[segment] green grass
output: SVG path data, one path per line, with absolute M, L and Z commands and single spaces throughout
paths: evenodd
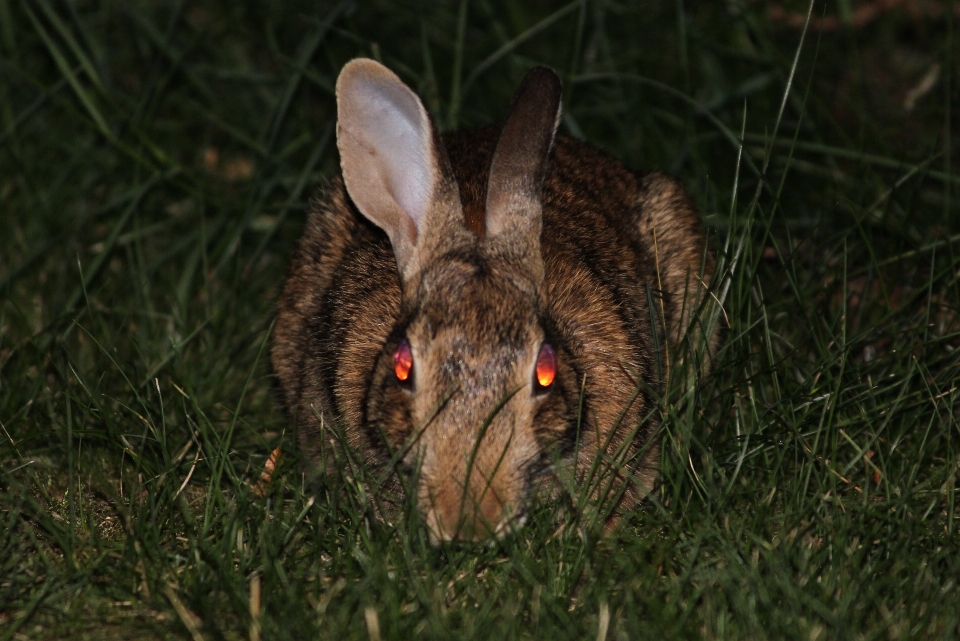
M 273 638 L 643 638 L 954 639 L 960 636 L 960 542 L 957 497 L 960 354 L 960 154 L 955 144 L 960 78 L 956 25 L 942 14 L 889 9 L 864 24 L 853 20 L 865 2 L 814 3 L 812 24 L 803 37 L 806 3 L 785 2 L 800 24 L 771 19 L 767 2 L 375 2 L 367 3 L 0 0 L 0 639 L 222 639 Z M 532 63 L 552 64 L 565 79 L 565 132 L 584 137 L 637 167 L 667 171 L 684 179 L 703 215 L 721 266 L 717 282 L 729 328 L 710 375 L 689 387 L 677 380 L 664 402 L 663 478 L 659 493 L 611 539 L 542 505 L 520 536 L 486 547 L 430 547 L 414 513 L 390 526 L 373 518 L 373 498 L 340 482 L 304 488 L 292 438 L 274 401 L 266 353 L 274 303 L 310 197 L 336 169 L 333 85 L 342 63 L 359 54 L 379 58 L 413 86 L 445 129 L 502 118 L 518 80 Z M 261 497 L 258 477 L 272 449 L 284 448 L 280 468 Z M 249 614 L 259 586 L 260 615 Z

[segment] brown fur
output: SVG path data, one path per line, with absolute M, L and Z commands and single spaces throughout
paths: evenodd
M 314 204 L 280 300 L 271 357 L 284 404 L 298 430 L 301 447 L 318 464 L 335 423 L 371 469 L 382 469 L 399 450 L 403 474 L 415 473 L 417 500 L 433 535 L 440 538 L 478 538 L 501 534 L 519 523 L 536 492 L 556 489 L 556 474 L 569 469 L 581 483 L 591 482 L 594 500 L 612 492 L 618 514 L 632 509 L 656 481 L 659 456 L 655 402 L 663 389 L 667 350 L 656 351 L 655 343 L 675 348 L 703 298 L 713 267 L 696 213 L 679 183 L 661 174 L 637 174 L 587 144 L 560 135 L 551 149 L 541 195 L 543 282 L 500 240 L 483 235 L 489 171 L 501 128 L 492 126 L 447 135 L 443 139 L 470 238 L 440 244 L 413 284 L 403 285 L 388 236 L 358 212 L 338 175 Z M 556 381 L 547 393 L 533 394 L 530 375 L 541 342 L 553 345 L 559 362 Z M 413 388 L 405 388 L 394 379 L 392 353 L 405 335 L 416 347 Z M 397 499 L 401 484 L 391 483 L 385 490 Z M 654 341 L 653 330 L 662 323 L 666 327 Z

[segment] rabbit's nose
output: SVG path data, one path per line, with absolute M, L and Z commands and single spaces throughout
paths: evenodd
M 432 500 L 425 510 L 425 518 L 433 542 L 456 540 L 463 541 L 481 541 L 502 535 L 508 530 L 502 526 L 508 511 L 493 487 L 485 483 L 477 487 L 468 488 L 465 492 L 441 490 L 433 493 Z

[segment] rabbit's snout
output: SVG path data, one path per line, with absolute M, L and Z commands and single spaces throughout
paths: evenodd
M 425 430 L 421 452 L 418 497 L 419 507 L 434 540 L 480 540 L 507 535 L 521 520 L 531 461 L 538 459 L 539 446 L 531 435 L 528 400 L 516 397 L 530 391 L 521 389 L 507 403 L 494 407 L 487 417 L 479 410 L 494 397 L 481 398 L 464 391 L 450 400 L 450 406 Z
M 422 509 L 431 538 L 434 542 L 456 540 L 479 541 L 494 537 L 499 537 L 512 530 L 511 526 L 518 520 L 513 517 L 516 511 L 513 505 L 504 503 L 496 489 L 485 481 L 485 480 L 459 491 L 443 485 L 438 486 L 434 493 L 431 488 L 425 488 L 428 505 Z
M 484 494 L 479 505 L 473 510 L 460 510 L 461 500 L 457 497 L 445 503 L 446 512 L 441 506 L 424 511 L 425 519 L 431 540 L 435 544 L 441 541 L 471 541 L 478 542 L 502 537 L 522 527 L 526 517 L 525 513 L 514 509 L 506 509 L 494 493 L 489 492 Z

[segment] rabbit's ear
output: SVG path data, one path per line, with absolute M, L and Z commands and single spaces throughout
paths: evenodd
M 538 279 L 542 278 L 543 265 L 540 253 L 541 215 L 541 194 L 549 155 L 560 116 L 562 86 L 560 79 L 552 69 L 536 66 L 527 73 L 518 89 L 495 151 L 490 169 L 486 207 L 486 235 L 491 238 L 502 236 L 507 246 L 531 267 Z
M 419 98 L 389 69 L 371 59 L 354 59 L 345 65 L 337 81 L 336 92 L 338 112 L 337 139 L 345 185 L 351 198 L 362 214 L 388 234 L 396 257 L 401 276 L 406 280 L 419 269 L 425 259 L 426 245 L 435 246 L 457 222 L 462 228 L 462 210 L 456 183 L 439 136 Z

